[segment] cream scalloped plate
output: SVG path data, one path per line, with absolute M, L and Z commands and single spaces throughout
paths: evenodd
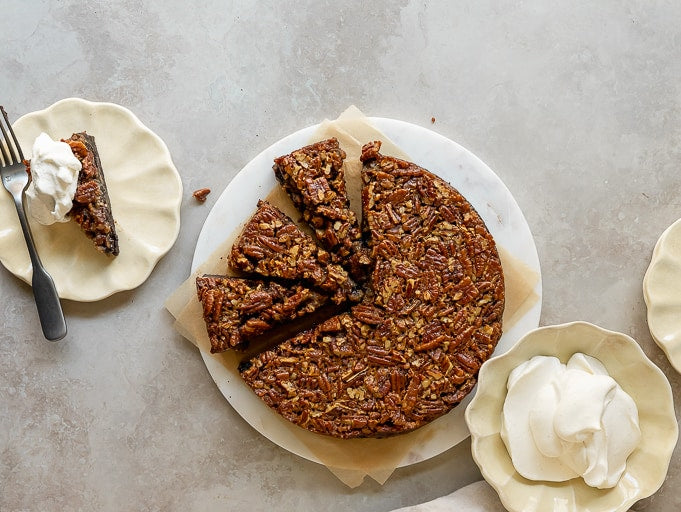
M 671 387 L 663 372 L 648 359 L 636 341 L 624 334 L 613 332 L 585 322 L 576 322 L 539 328 L 528 333 L 509 351 L 484 363 L 479 374 L 478 389 L 466 412 L 466 420 L 471 432 L 473 457 L 487 482 L 496 489 L 504 506 L 511 512 L 530 511 L 555 512 L 623 512 L 637 501 L 654 493 L 664 481 L 678 436 L 678 425 L 676 420 Z M 625 472 L 615 487 L 601 490 L 587 486 L 580 477 L 564 482 L 529 481 L 516 472 L 500 434 L 502 409 L 507 391 L 507 379 L 512 369 L 536 355 L 555 356 L 564 363 L 577 351 L 597 358 L 606 368 L 608 372 L 633 399 L 638 407 L 640 428 L 642 434 L 640 444 L 628 459 Z
M 104 171 L 120 245 L 120 254 L 114 258 L 99 253 L 74 221 L 48 226 L 29 220 L 41 260 L 52 276 L 61 298 L 86 302 L 99 300 L 121 291 L 135 288 L 146 280 L 160 258 L 172 247 L 179 233 L 182 183 L 166 145 L 128 109 L 111 103 L 98 103 L 69 97 L 45 109 L 21 116 L 13 125 L 26 159 L 30 158 L 33 141 L 43 131 L 56 140 L 69 137 L 72 133 L 84 131 L 95 137 Z M 0 190 L 0 261 L 8 270 L 27 283 L 31 282 L 32 268 L 12 199 L 9 194 Z
M 396 120 L 372 117 L 367 120 L 421 166 L 436 173 L 458 189 L 473 205 L 484 220 L 497 243 L 539 277 L 534 289 L 537 299 L 533 306 L 503 335 L 494 354 L 506 352 L 523 334 L 538 326 L 541 309 L 541 280 L 539 263 L 533 237 L 523 214 L 508 189 L 490 168 L 469 151 L 445 137 L 422 127 Z M 235 410 L 254 428 L 274 443 L 308 460 L 325 464 L 324 454 L 333 453 L 344 459 L 336 468 L 361 470 L 366 449 L 378 446 L 387 453 L 400 453 L 398 467 L 420 462 L 445 451 L 467 438 L 469 433 L 464 420 L 464 410 L 470 396 L 449 413 L 413 432 L 383 439 L 359 439 L 341 440 L 315 434 L 288 422 L 265 405 L 244 383 L 237 370 L 238 357 L 229 353 L 221 360 L 203 352 L 203 359 L 216 384 Z M 192 270 L 205 261 L 227 236 L 242 226 L 255 210 L 257 200 L 266 198 L 277 185 L 272 168 L 273 159 L 308 144 L 320 125 L 300 130 L 278 141 L 253 159 L 233 179 L 216 202 L 208 216 L 198 239 L 193 259 Z
M 647 308 L 647 318 L 649 329 L 654 340 L 662 348 L 673 367 L 681 374 L 681 289 L 680 285 L 681 281 L 681 219 L 675 222 L 664 231 L 655 246 L 651 260 L 643 281 L 643 288 L 644 298 Z

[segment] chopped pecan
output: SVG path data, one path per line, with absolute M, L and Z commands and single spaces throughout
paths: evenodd
M 97 182 L 93 180 L 83 182 L 79 183 L 74 196 L 74 201 L 85 204 L 95 201 L 98 196 L 100 192 L 100 188 Z
M 201 188 L 196 190 L 195 190 L 192 195 L 198 201 L 202 203 L 206 201 L 208 193 L 209 195 L 212 189 L 208 188 Z

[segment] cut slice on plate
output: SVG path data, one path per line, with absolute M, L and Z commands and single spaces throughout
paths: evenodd
M 196 277 L 197 294 L 203 308 L 203 315 L 211 345 L 211 353 L 222 352 L 231 348 L 240 348 L 248 341 L 270 330 L 276 326 L 294 320 L 317 310 L 328 301 L 328 297 L 300 284 L 284 286 L 275 282 L 269 282 L 225 276 L 204 275 Z
M 356 215 L 350 208 L 343 167 L 343 163 L 346 155 L 335 138 L 330 138 L 304 147 L 275 159 L 273 168 L 276 178 L 303 215 L 303 219 L 310 225 L 319 241 L 332 254 L 333 262 L 343 264 L 355 279 L 362 279 L 370 262 L 366 256 L 362 243 L 362 235 Z
M 81 163 L 82 167 L 78 177 L 78 184 L 73 202 L 73 206 L 69 213 L 70 217 L 79 225 L 86 236 L 91 239 L 97 249 L 104 254 L 115 256 L 119 255 L 119 243 L 104 174 L 94 137 L 84 132 L 75 133 L 68 139 L 64 140 Z
M 360 291 L 344 269 L 340 265 L 332 263 L 330 254 L 318 246 L 311 236 L 302 231 L 290 218 L 269 202 L 260 200 L 257 211 L 250 219 L 232 248 L 229 257 L 229 263 L 232 268 L 247 273 L 253 273 L 266 277 L 305 282 L 306 284 L 330 295 L 334 303 L 338 304 L 347 300 L 357 302 L 361 297 Z

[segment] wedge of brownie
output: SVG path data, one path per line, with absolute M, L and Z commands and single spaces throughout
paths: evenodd
M 94 137 L 84 132 L 80 132 L 63 141 L 69 144 L 73 153 L 81 161 L 82 168 L 78 177 L 78 184 L 73 202 L 73 206 L 69 213 L 70 217 L 79 224 L 82 230 L 100 252 L 113 256 L 119 255 L 119 243 L 104 174 Z
M 241 364 L 241 375 L 262 400 L 293 423 L 314 432 L 342 438 L 377 437 L 407 432 L 430 422 L 455 407 L 474 387 L 480 366 L 491 355 L 501 335 L 501 323 L 505 296 L 503 272 L 494 240 L 476 211 L 458 191 L 431 173 L 411 163 L 381 155 L 379 141 L 363 147 L 363 220 L 370 235 L 368 242 L 374 266 L 361 304 Z
M 291 198 L 296 207 L 302 212 L 304 220 L 312 227 L 316 236 L 325 249 L 331 253 L 333 262 L 343 264 L 355 279 L 362 280 L 370 263 L 362 244 L 362 235 L 356 215 L 350 208 L 343 168 L 343 164 L 346 154 L 339 146 L 337 139 L 331 138 L 302 148 L 275 159 L 273 168 L 276 178 Z
M 247 223 L 239 237 L 233 245 L 229 257 L 229 264 L 234 269 L 263 276 L 303 282 L 310 286 L 330 294 L 332 301 L 337 304 L 349 300 L 356 303 L 361 297 L 361 291 L 340 265 L 331 262 L 330 254 L 318 246 L 311 236 L 302 231 L 290 218 L 269 202 L 260 200 L 257 205 L 257 210 Z
M 268 331 L 274 327 L 301 317 L 317 310 L 328 301 L 328 297 L 299 284 L 287 286 L 283 286 L 277 283 L 223 276 L 205 275 L 196 277 L 197 294 L 203 308 L 203 315 L 211 345 L 211 352 L 215 353 L 242 346 L 246 342 Z

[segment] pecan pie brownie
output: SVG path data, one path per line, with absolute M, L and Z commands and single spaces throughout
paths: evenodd
M 257 205 L 257 210 L 247 223 L 237 241 L 233 244 L 229 257 L 229 263 L 232 268 L 248 273 L 255 273 L 262 276 L 292 280 L 301 280 L 310 285 L 330 294 L 334 303 L 339 303 L 349 300 L 356 302 L 361 298 L 361 291 L 340 265 L 332 263 L 330 254 L 318 246 L 311 236 L 302 231 L 287 215 L 268 202 L 260 200 Z
M 355 279 L 362 279 L 370 262 L 361 243 L 362 235 L 356 215 L 350 208 L 343 167 L 343 163 L 346 155 L 335 138 L 331 138 L 304 147 L 275 159 L 273 168 L 276 178 L 303 215 L 303 219 L 310 225 L 321 244 L 331 253 L 333 262 L 344 265 Z
M 242 346 L 245 342 L 272 329 L 276 325 L 291 321 L 315 311 L 328 301 L 328 297 L 299 284 L 283 286 L 275 282 L 268 282 L 224 276 L 205 275 L 196 277 L 197 294 L 203 309 L 203 315 L 211 345 L 211 352 L 215 353 Z
M 344 438 L 385 436 L 407 432 L 428 423 L 455 407 L 474 387 L 479 367 L 492 353 L 500 337 L 504 298 L 504 277 L 495 243 L 479 215 L 462 195 L 443 180 L 412 163 L 379 154 L 380 141 L 363 147 L 363 224 L 369 234 L 368 244 L 374 264 L 363 303 L 241 364 L 241 376 L 265 402 L 290 421 L 313 432 Z
M 68 139 L 64 140 L 81 163 L 82 167 L 78 177 L 78 184 L 73 202 L 73 206 L 69 213 L 70 217 L 79 224 L 82 230 L 100 252 L 113 256 L 119 255 L 119 243 L 111 208 L 110 200 L 98 151 L 95 142 L 95 138 L 85 132 L 75 133 Z

